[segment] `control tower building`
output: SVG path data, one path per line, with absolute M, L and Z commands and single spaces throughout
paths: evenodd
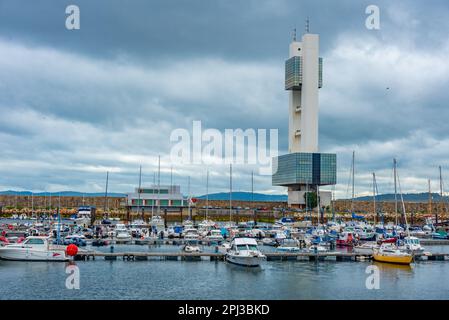
M 319 35 L 306 32 L 302 37 L 302 42 L 296 41 L 296 35 L 290 44 L 289 57 L 285 63 L 285 88 L 289 93 L 288 154 L 282 155 L 273 159 L 273 166 L 272 185 L 277 186 L 284 186 L 288 188 L 288 205 L 292 207 L 305 207 L 305 192 L 318 192 L 320 186 L 336 184 L 336 154 L 320 153 L 318 145 L 319 119 L 319 90 L 323 84 L 323 60 L 319 56 Z M 321 204 L 330 203 L 330 193 L 320 193 Z

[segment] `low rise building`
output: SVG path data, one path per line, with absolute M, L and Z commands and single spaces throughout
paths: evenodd
M 152 185 L 153 186 L 136 188 L 134 192 L 127 194 L 127 206 L 130 211 L 149 212 L 158 208 L 161 210 L 175 211 L 179 211 L 188 206 L 188 199 L 183 196 L 178 185 L 160 185 L 162 186 Z

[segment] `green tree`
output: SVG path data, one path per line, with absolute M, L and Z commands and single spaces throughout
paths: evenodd
M 307 208 L 312 209 L 317 207 L 318 201 L 316 192 L 306 192 L 304 195 L 304 197 L 306 205 Z

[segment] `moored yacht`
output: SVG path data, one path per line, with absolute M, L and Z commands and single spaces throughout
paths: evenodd
M 50 246 L 49 238 L 40 236 L 30 236 L 23 242 L 19 244 L 10 244 L 0 248 L 0 258 L 6 260 L 29 261 L 67 261 L 70 259 L 66 254 L 65 250 L 61 248 L 54 248 Z
M 417 237 L 412 236 L 408 237 L 405 237 L 403 241 L 400 241 L 399 249 L 403 249 L 409 252 L 416 253 L 422 253 L 424 252 L 424 248 L 421 246 L 420 241 Z
M 78 211 L 74 218 L 70 218 L 78 225 L 82 225 L 81 226 L 85 225 L 87 226 L 91 224 L 91 222 L 92 208 L 88 206 L 82 206 L 78 208 Z
M 199 253 L 201 252 L 201 248 L 199 246 L 199 241 L 197 240 L 188 240 L 184 246 L 183 249 L 184 252 L 191 253 Z
M 231 243 L 231 248 L 227 251 L 226 256 L 226 261 L 235 264 L 243 266 L 252 267 L 256 267 L 260 265 L 266 257 L 258 249 L 256 240 L 251 238 L 234 238 Z
M 164 230 L 165 228 L 165 222 L 163 218 L 160 216 L 156 215 L 152 217 L 149 222 L 149 225 L 158 230 Z
M 376 242 L 365 242 L 367 243 L 357 244 L 359 245 L 354 245 L 353 250 L 356 254 L 365 255 L 373 255 L 375 247 L 376 248 L 378 248 L 378 246 Z
M 131 235 L 128 230 L 124 224 L 117 224 L 115 230 L 115 236 L 117 241 L 129 241 L 132 239 Z
M 210 241 L 211 242 L 219 242 L 224 241 L 224 239 L 222 235 L 220 230 L 214 229 L 215 230 L 210 230 L 210 234 L 206 236 L 206 240 Z
M 190 229 L 185 229 L 183 232 L 183 236 L 185 240 L 198 240 L 199 238 L 199 234 L 197 229 L 193 228 L 188 228 Z
M 398 249 L 395 245 L 389 244 L 383 244 L 378 248 L 374 248 L 373 258 L 375 261 L 391 263 L 400 264 L 410 264 L 413 259 L 413 255 L 403 250 Z

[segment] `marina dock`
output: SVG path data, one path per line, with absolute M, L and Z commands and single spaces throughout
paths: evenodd
M 80 251 L 75 257 L 76 261 L 85 260 L 83 261 L 94 260 L 97 258 L 103 258 L 107 260 L 140 261 L 153 259 L 162 260 L 173 260 L 177 261 L 190 260 L 224 261 L 225 253 L 211 252 L 192 253 L 182 252 L 107 252 L 109 253 L 94 251 Z M 310 261 L 318 261 L 331 260 L 339 262 L 348 261 L 364 261 L 373 259 L 371 255 L 364 255 L 348 252 L 327 252 L 323 253 L 303 252 L 288 253 L 280 252 L 270 252 L 265 254 L 268 261 L 285 261 L 289 260 L 297 261 L 301 260 Z M 449 261 L 449 253 L 433 253 L 431 254 L 415 254 L 415 261 Z
M 102 240 L 104 240 L 111 244 L 122 244 L 145 245 L 182 245 L 187 242 L 183 239 L 178 238 L 174 239 L 165 238 L 167 239 L 147 239 L 143 240 L 139 239 L 125 240 L 121 240 L 106 238 Z M 425 246 L 440 245 L 449 245 L 449 239 L 433 239 L 421 238 L 420 243 Z M 212 245 L 215 241 L 200 240 L 197 242 L 201 245 Z M 87 239 L 86 242 L 90 244 L 95 240 L 93 239 Z

